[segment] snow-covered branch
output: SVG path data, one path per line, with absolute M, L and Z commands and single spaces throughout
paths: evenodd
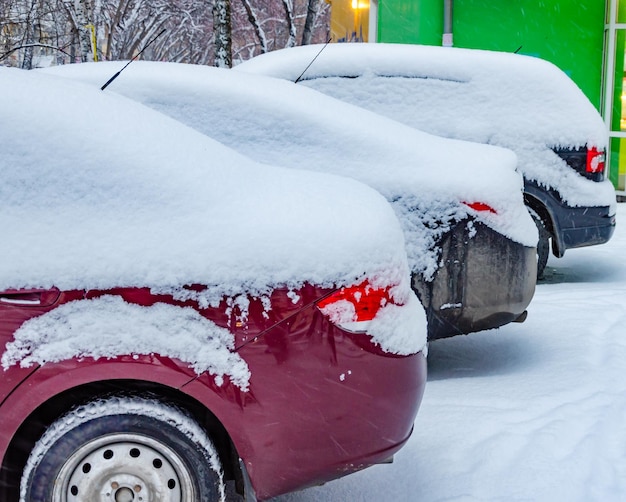
M 167 32 L 141 55 L 143 59 L 227 66 L 265 52 L 302 43 L 326 42 L 329 25 L 329 4 L 320 0 L 137 0 L 0 0 L 0 61 L 4 64 L 26 68 L 91 60 L 95 49 L 98 60 L 128 59 L 136 55 L 154 35 L 164 28 Z M 92 42 L 92 32 L 95 37 L 95 48 Z

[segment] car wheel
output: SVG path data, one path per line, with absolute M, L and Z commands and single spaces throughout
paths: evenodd
M 539 235 L 539 239 L 537 245 L 537 279 L 542 279 L 549 256 L 550 246 L 550 235 L 546 227 L 544 222 L 537 212 L 531 208 L 527 208 L 537 227 Z
M 224 500 L 224 488 L 221 465 L 214 447 L 206 434 L 191 417 L 181 410 L 154 400 L 135 398 L 112 398 L 91 403 L 76 409 L 55 422 L 46 432 L 32 451 L 22 478 L 21 499 L 34 502 L 109 501 L 123 502 L 171 501 L 213 501 Z

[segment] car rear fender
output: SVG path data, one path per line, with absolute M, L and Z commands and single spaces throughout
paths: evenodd
M 212 378 L 203 379 L 204 384 L 195 380 L 194 387 L 202 386 L 201 391 L 197 388 L 193 398 L 185 390 L 185 384 L 195 379 L 197 375 L 185 364 L 172 359 L 155 355 L 117 357 L 109 360 L 75 359 L 46 364 L 35 369 L 11 394 L 0 407 L 0 414 L 3 418 L 0 434 L 0 455 L 2 459 L 2 471 L 0 475 L 0 499 L 4 500 L 6 485 L 19 481 L 19 474 L 34 443 L 49 424 L 74 406 L 84 401 L 111 394 L 146 394 L 175 403 L 189 411 L 211 436 L 220 452 L 227 476 L 241 478 L 237 457 L 222 419 L 238 413 L 236 399 L 232 399 L 233 393 L 243 392 L 226 378 L 220 387 Z

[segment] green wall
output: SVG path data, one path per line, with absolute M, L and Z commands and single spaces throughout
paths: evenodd
M 513 52 L 540 57 L 554 63 L 569 75 L 585 93 L 596 107 L 600 108 L 601 92 L 605 1 L 599 0 L 455 0 L 453 14 L 454 46 Z M 379 0 L 378 42 L 419 43 L 429 45 L 441 45 L 443 21 L 443 0 Z
M 441 45 L 442 36 L 443 16 L 442 0 L 379 0 L 378 9 L 378 41 L 392 43 L 417 43 L 429 45 Z

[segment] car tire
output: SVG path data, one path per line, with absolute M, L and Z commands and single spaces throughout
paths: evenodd
M 51 425 L 32 451 L 22 478 L 21 499 L 31 502 L 63 502 L 96 500 L 153 501 L 219 501 L 225 498 L 221 465 L 214 447 L 203 429 L 188 415 L 180 409 L 150 399 L 118 397 L 90 403 L 67 414 Z
M 536 211 L 529 207 L 527 207 L 529 212 L 535 223 L 539 234 L 539 237 L 537 245 L 537 279 L 542 279 L 549 256 L 550 246 L 550 235 L 543 220 Z

